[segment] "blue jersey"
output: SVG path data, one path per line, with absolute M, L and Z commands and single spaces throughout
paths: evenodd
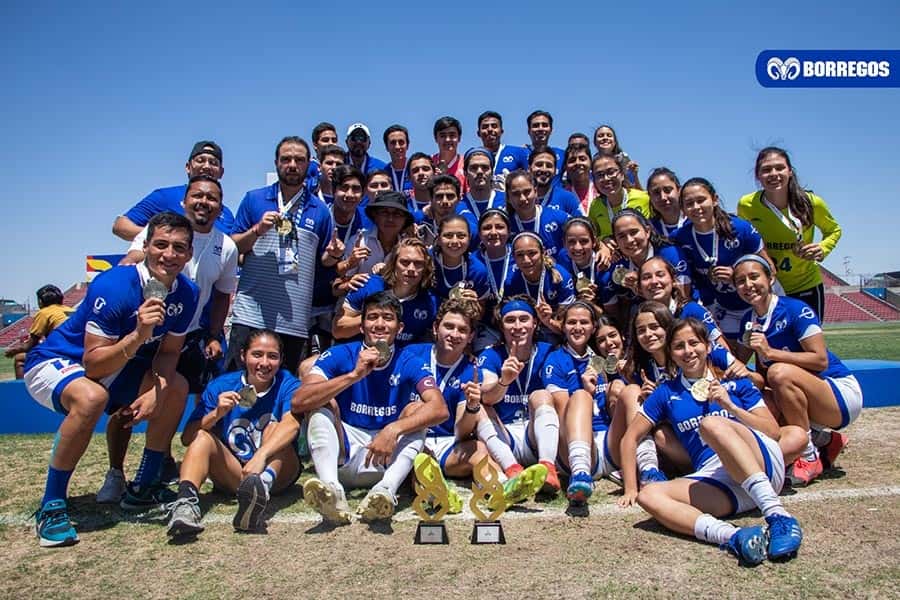
M 493 153 L 494 171 L 495 175 L 505 175 L 518 169 L 528 170 L 528 159 L 529 155 L 528 151 L 524 148 L 516 146 L 501 144 L 497 153 Z
M 552 150 L 556 157 L 556 169 L 557 173 L 552 180 L 552 185 L 556 186 L 561 185 L 561 175 L 565 166 L 564 159 L 565 161 L 565 151 L 560 148 L 547 146 L 551 150 Z M 524 147 L 526 154 L 526 160 L 529 160 L 533 150 L 532 146 L 529 144 Z
M 598 283 L 600 304 L 614 305 L 620 301 L 632 303 L 638 298 L 631 289 L 617 284 L 613 281 L 613 275 L 617 268 L 624 268 L 629 271 L 638 272 L 639 267 L 627 258 L 623 258 L 611 265 L 607 271 L 601 273 Z M 656 247 L 650 246 L 651 250 L 647 258 L 660 257 L 672 265 L 676 273 L 676 279 L 673 284 L 684 285 L 691 283 L 689 264 L 685 258 L 684 254 L 677 246 L 666 244 Z
M 438 252 L 434 260 L 435 271 L 434 275 L 435 285 L 433 292 L 436 297 L 441 300 L 446 299 L 449 294 L 449 290 L 461 281 L 465 281 L 467 287 L 475 291 L 480 299 L 486 298 L 491 292 L 489 276 L 485 265 L 471 253 L 465 255 L 461 264 L 453 268 L 445 267 L 440 260 Z
M 524 418 L 528 412 L 528 397 L 532 392 L 543 389 L 542 368 L 552 349 L 551 345 L 545 342 L 536 342 L 531 357 L 514 382 L 506 389 L 506 393 L 500 401 L 492 406 L 502 423 L 511 423 Z M 499 379 L 503 362 L 510 356 L 505 345 L 497 345 L 486 348 L 478 357 L 478 365 L 486 373 L 491 373 Z
M 401 169 L 394 169 L 390 163 L 387 163 L 384 168 L 391 177 L 393 190 L 403 193 L 411 202 L 413 195 L 413 183 L 408 176 L 407 164 Z
M 709 305 L 714 302 L 724 309 L 731 310 L 744 310 L 749 306 L 740 298 L 732 284 L 718 281 L 714 284 L 709 279 L 710 270 L 715 266 L 732 266 L 737 259 L 746 254 L 758 254 L 765 246 L 759 233 L 748 221 L 729 215 L 735 235 L 734 239 L 723 239 L 713 231 L 704 234 L 696 232 L 692 223 L 686 222 L 674 235 L 673 239 L 681 248 L 691 267 L 692 279 L 698 289 L 705 304 Z M 716 239 L 716 248 L 714 252 L 713 243 Z
M 505 193 L 501 191 L 492 190 L 489 199 L 484 201 L 475 200 L 469 193 L 464 194 L 457 205 L 457 209 L 466 209 L 474 215 L 476 223 L 476 227 L 475 234 L 478 234 L 477 223 L 480 218 L 482 213 L 489 209 L 493 208 L 502 210 L 506 209 Z
M 401 412 L 415 397 L 415 393 L 422 394 L 427 390 L 437 388 L 427 360 L 414 351 L 393 349 L 391 358 L 385 366 L 374 370 L 362 380 L 356 382 L 335 396 L 340 409 L 341 421 L 355 427 L 371 430 L 379 430 L 398 419 Z M 363 348 L 363 342 L 351 342 L 331 347 L 320 355 L 310 373 L 330 379 L 349 373 L 355 366 L 358 357 Z
M 461 202 L 458 202 L 454 208 L 454 214 L 463 217 L 466 222 L 470 237 L 470 249 L 477 248 L 478 230 L 478 225 L 476 216 Z M 438 226 L 432 217 L 428 216 L 423 212 L 417 209 L 409 208 L 413 215 L 413 219 L 416 224 L 425 227 L 428 236 L 433 239 L 438 238 Z
M 78 363 L 83 363 L 85 333 L 116 341 L 136 330 L 138 309 L 143 303 L 142 285 L 151 277 L 143 262 L 136 265 L 117 266 L 99 274 L 88 287 L 86 296 L 76 310 L 65 322 L 50 333 L 44 342 L 36 346 L 28 353 L 25 364 L 26 371 L 38 363 L 53 358 L 66 358 Z M 196 285 L 184 274 L 179 274 L 165 300 L 165 318 L 163 323 L 154 328 L 152 335 L 136 352 L 138 360 L 152 359 L 157 349 L 157 342 L 168 333 L 181 336 L 186 334 L 197 307 L 199 291 Z
M 708 338 L 710 342 L 714 342 L 723 335 L 711 313 L 701 305 L 693 301 L 689 301 L 675 311 L 674 317 L 684 319 L 691 317 L 698 319 L 706 326 L 708 333 Z
M 548 356 L 543 369 L 542 378 L 545 389 L 551 393 L 565 391 L 571 394 L 582 388 L 581 377 L 588 366 L 591 354 L 587 353 L 583 356 L 578 356 L 569 346 L 565 345 L 552 351 Z
M 329 307 L 335 305 L 336 299 L 332 292 L 331 284 L 338 276 L 335 267 L 325 267 L 319 259 L 316 266 L 312 307 Z M 345 247 L 352 246 L 355 240 L 355 236 L 359 229 L 373 230 L 374 226 L 365 214 L 363 210 L 357 206 L 353 218 L 347 223 L 342 225 L 333 220 L 333 226 L 338 230 L 338 238 L 343 241 Z
M 650 359 L 639 364 L 634 376 L 638 385 L 643 385 L 644 381 L 640 371 L 643 370 L 649 381 L 658 384 L 672 379 L 669 373 L 665 368 L 657 364 L 655 360 L 651 357 Z M 735 359 L 728 349 L 718 344 L 713 344 L 708 356 L 710 364 L 721 371 L 725 371 Z
M 593 398 L 592 413 L 592 432 L 598 432 L 608 430 L 611 424 L 611 418 L 607 404 L 606 387 L 602 382 L 598 382 Z
M 800 341 L 814 335 L 822 334 L 820 323 L 814 311 L 803 301 L 789 297 L 780 297 L 773 294 L 771 297 L 775 304 L 770 306 L 771 317 L 757 317 L 752 309 L 748 310 L 741 321 L 740 331 L 744 332 L 747 323 L 752 322 L 755 330 L 765 333 L 769 345 L 773 348 L 791 352 L 805 352 Z M 850 375 L 850 370 L 830 351 L 826 349 L 828 360 L 828 365 L 825 370 L 817 374 L 821 378 L 829 377 L 838 378 Z M 757 355 L 757 360 L 765 367 L 769 367 L 772 362 L 764 360 Z
M 650 218 L 650 222 L 653 229 L 663 237 L 674 239 L 677 232 L 685 222 L 686 218 L 682 215 L 676 225 L 669 225 L 663 222 L 662 218 L 658 217 L 654 217 Z
M 510 218 L 510 239 L 514 238 L 517 233 L 528 231 L 538 234 L 541 239 L 546 253 L 555 257 L 559 251 L 565 247 L 563 226 L 568 217 L 567 213 L 551 208 L 537 207 L 536 208 L 536 218 L 530 221 L 523 221 L 513 213 Z
M 547 194 L 543 197 L 538 199 L 538 204 L 546 208 L 551 208 L 566 213 L 569 217 L 584 215 L 579 199 L 575 194 L 561 187 L 552 184 Z
M 429 434 L 437 436 L 454 436 L 457 410 L 460 404 L 465 402 L 465 394 L 462 389 L 462 385 L 473 380 L 473 371 L 475 367 L 465 354 L 458 362 L 452 365 L 443 365 L 437 362 L 432 353 L 435 344 L 429 343 L 422 344 L 416 344 L 406 347 L 409 352 L 417 353 L 421 359 L 428 363 L 434 375 L 437 386 L 441 392 L 449 411 L 449 416 L 446 421 L 431 428 Z
M 590 281 L 599 284 L 601 272 L 597 266 L 595 260 L 589 263 L 582 268 L 578 266 L 569 254 L 567 249 L 562 248 L 556 258 L 557 264 L 561 264 L 573 277 L 577 279 L 579 272 Z M 593 263 L 594 269 L 591 268 Z
M 140 227 L 146 226 L 151 218 L 160 212 L 169 211 L 184 215 L 184 208 L 182 204 L 186 194 L 188 185 L 184 185 L 162 188 L 154 190 L 126 212 L 124 216 Z M 223 202 L 221 214 L 214 225 L 228 236 L 233 232 L 234 222 L 234 216 L 229 208 Z
M 666 421 L 670 423 L 677 437 L 690 456 L 694 469 L 698 470 L 716 453 L 703 440 L 699 431 L 700 421 L 707 416 L 716 415 L 736 420 L 734 416 L 715 402 L 702 402 L 694 399 L 680 376 L 660 385 L 644 402 L 639 411 L 654 425 Z M 735 405 L 747 411 L 766 406 L 759 391 L 748 378 L 720 382 Z
M 269 424 L 280 421 L 284 415 L 291 412 L 291 398 L 300 386 L 299 380 L 283 368 L 277 372 L 269 389 L 263 393 L 258 393 L 256 402 L 250 409 L 236 405 L 217 422 L 215 429 L 219 439 L 241 463 L 246 463 L 251 459 L 262 444 L 263 432 Z M 215 410 L 218 404 L 218 396 L 225 391 L 238 391 L 246 384 L 243 371 L 225 373 L 211 381 L 207 386 L 189 418 L 188 422 L 201 420 L 205 415 Z
M 509 297 L 518 294 L 525 294 L 532 298 L 536 303 L 540 301 L 541 297 L 555 310 L 560 306 L 572 303 L 575 299 L 575 289 L 572 277 L 566 269 L 558 264 L 554 267 L 561 277 L 559 282 L 554 282 L 550 269 L 544 268 L 542 281 L 534 283 L 527 282 L 524 276 L 518 268 L 512 260 L 504 287 L 504 297 Z
M 397 334 L 396 343 L 401 347 L 414 342 L 421 342 L 430 332 L 437 313 L 437 308 L 435 298 L 429 291 L 421 289 L 416 296 L 406 299 L 401 299 L 403 329 Z M 379 275 L 372 275 L 363 287 L 358 290 L 349 292 L 344 300 L 344 305 L 354 311 L 361 314 L 365 299 L 369 296 L 387 289 L 383 278 Z
M 366 153 L 362 164 L 360 170 L 367 176 L 374 171 L 380 170 L 385 171 L 390 171 L 387 163 Z M 352 165 L 352 161 L 347 163 Z

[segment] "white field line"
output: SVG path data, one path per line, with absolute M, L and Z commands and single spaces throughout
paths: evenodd
M 860 499 L 893 496 L 900 496 L 900 486 L 885 486 L 881 487 L 839 489 L 807 492 L 803 491 L 793 495 L 780 497 L 784 505 L 791 505 L 840 499 Z M 565 513 L 566 507 L 545 507 L 536 509 L 531 505 L 527 505 L 522 509 L 515 509 L 502 515 L 501 519 L 558 518 L 571 518 Z M 290 524 L 317 524 L 320 520 L 319 515 L 311 513 L 279 513 L 268 518 L 267 523 Z M 590 506 L 590 516 L 624 515 L 637 514 L 644 512 L 639 507 L 619 508 L 614 502 Z M 0 525 L 9 526 L 18 526 L 31 525 L 35 522 L 30 514 L 18 513 L 0 513 Z M 467 490 L 463 490 L 461 495 L 464 499 L 464 508 L 462 513 L 444 517 L 450 521 L 462 521 L 473 520 L 474 516 L 469 507 Z M 234 515 L 217 513 L 205 515 L 202 524 L 230 524 Z M 394 522 L 416 521 L 418 517 L 410 508 L 394 516 Z M 122 521 L 137 524 L 151 524 L 134 516 L 123 515 Z M 98 515 L 96 519 L 106 521 L 115 518 Z M 92 520 L 90 516 L 79 519 L 83 521 Z M 152 522 L 159 524 L 161 516 Z

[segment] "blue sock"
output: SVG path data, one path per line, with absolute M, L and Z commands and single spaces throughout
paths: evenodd
M 156 451 L 145 448 L 143 454 L 140 465 L 134 480 L 134 483 L 141 488 L 150 486 L 158 477 L 164 455 L 163 451 Z
M 73 470 L 59 470 L 49 466 L 48 471 L 45 492 L 41 504 L 42 508 L 48 502 L 53 500 L 60 499 L 65 500 L 67 496 L 67 489 Z
M 268 490 L 271 491 L 274 481 L 277 476 L 276 472 L 271 467 L 267 467 L 260 475 L 261 480 Z

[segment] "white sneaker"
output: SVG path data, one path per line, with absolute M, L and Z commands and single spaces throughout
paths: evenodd
M 332 524 L 345 525 L 351 523 L 351 516 L 350 511 L 343 488 L 338 485 L 328 484 L 316 478 L 311 478 L 304 483 L 303 492 L 305 502 L 323 517 L 324 521 Z
M 126 483 L 125 477 L 123 471 L 111 467 L 106 473 L 104 482 L 96 496 L 96 502 L 100 504 L 118 504 L 124 495 Z
M 357 508 L 357 512 L 363 522 L 370 522 L 390 519 L 394 513 L 397 502 L 395 497 L 388 488 L 380 485 L 375 485 L 368 493 Z

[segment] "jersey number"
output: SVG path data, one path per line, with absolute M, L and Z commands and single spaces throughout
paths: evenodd
M 792 265 L 789 257 L 785 257 L 778 266 L 778 270 L 787 272 L 791 271 Z

